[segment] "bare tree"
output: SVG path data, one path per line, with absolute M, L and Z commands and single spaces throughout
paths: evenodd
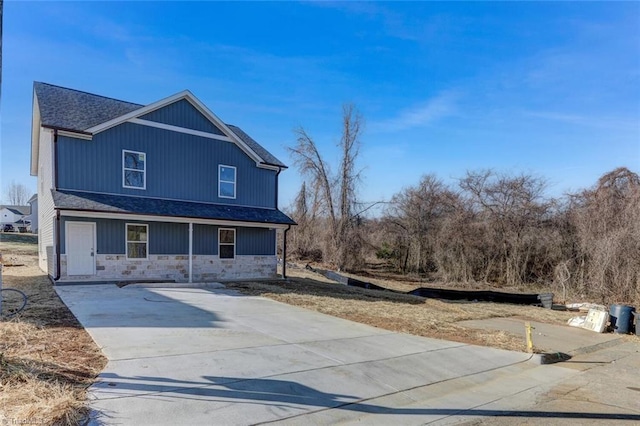
M 595 187 L 573 196 L 570 214 L 577 242 L 573 256 L 567 260 L 571 274 L 570 281 L 579 293 L 592 295 L 604 302 L 640 302 L 640 177 L 626 168 L 618 168 L 602 176 Z
M 326 214 L 330 219 L 332 228 L 335 227 L 336 220 L 332 190 L 333 184 L 331 177 L 329 166 L 322 157 L 314 141 L 301 126 L 293 131 L 297 137 L 297 144 L 293 147 L 287 147 L 293 158 L 295 164 L 302 175 L 310 179 L 311 190 L 318 195 L 319 206 L 322 214 Z
M 336 237 L 337 243 L 337 264 L 340 269 L 353 269 L 359 267 L 363 262 L 361 255 L 362 237 L 358 231 L 360 224 L 360 218 L 356 216 L 354 209 L 357 203 L 356 188 L 360 178 L 360 172 L 356 170 L 356 161 L 359 154 L 361 128 L 363 124 L 363 119 L 353 104 L 345 104 L 343 108 L 342 127 L 342 134 L 339 146 L 342 148 L 342 158 L 338 181 L 340 192 L 338 205 L 340 210 Z
M 354 207 L 357 201 L 356 188 L 360 173 L 356 169 L 356 162 L 358 158 L 363 121 L 362 117 L 353 105 L 348 104 L 343 107 L 342 134 L 339 144 L 342 156 L 338 172 L 333 175 L 328 164 L 321 155 L 312 137 L 301 127 L 294 130 L 297 137 L 296 145 L 288 148 L 295 164 L 299 170 L 308 180 L 309 185 L 305 187 L 305 198 L 308 192 L 314 200 L 314 227 L 320 222 L 326 223 L 327 232 L 324 232 L 323 259 L 341 269 L 353 269 L 361 260 L 359 250 L 361 246 L 359 235 L 357 231 L 358 219 L 354 214 Z
M 29 192 L 27 188 L 24 184 L 16 183 L 13 179 L 10 184 L 6 186 L 5 193 L 5 197 L 8 203 L 12 205 L 26 205 L 26 204 L 30 197 Z
M 441 219 L 452 209 L 456 195 L 445 187 L 441 180 L 433 175 L 424 175 L 417 186 L 408 187 L 393 196 L 390 205 L 386 210 L 387 220 L 396 230 L 397 234 L 394 250 L 403 257 L 401 268 L 403 272 L 413 271 L 418 272 L 435 272 L 434 246 Z
M 306 182 L 303 182 L 300 190 L 294 201 L 293 207 L 289 213 L 296 222 L 298 226 L 293 227 L 289 234 L 292 253 L 296 258 L 317 261 L 322 261 L 322 247 L 314 236 L 317 232 L 316 226 L 318 225 L 317 214 L 318 206 L 317 197 L 313 197 L 306 191 Z
M 468 200 L 458 196 L 452 209 L 440 222 L 434 250 L 434 259 L 436 263 L 439 277 L 448 282 L 463 282 L 486 281 L 488 273 L 491 269 L 492 250 L 487 244 L 488 227 L 483 221 L 479 220 L 478 214 L 474 210 Z
M 510 286 L 518 285 L 535 279 L 530 276 L 530 265 L 539 242 L 540 230 L 552 204 L 543 197 L 546 185 L 543 179 L 529 175 L 509 176 L 489 171 L 469 172 L 460 182 L 461 189 L 468 195 L 476 210 L 486 222 L 491 232 L 489 243 L 494 249 L 495 257 L 491 262 L 494 271 L 488 271 L 488 275 L 494 273 L 493 279 Z

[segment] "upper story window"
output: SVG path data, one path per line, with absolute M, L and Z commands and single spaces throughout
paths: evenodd
M 123 188 L 142 189 L 146 189 L 146 156 L 144 152 L 131 151 L 127 150 L 123 150 Z
M 227 198 L 236 199 L 236 167 L 232 166 L 223 165 L 219 165 L 219 173 L 218 196 L 221 198 Z

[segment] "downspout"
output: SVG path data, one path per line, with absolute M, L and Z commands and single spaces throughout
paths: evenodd
M 287 231 L 290 229 L 291 225 L 287 225 L 289 226 L 284 230 L 283 237 L 283 260 L 282 279 L 286 279 L 286 251 L 287 241 L 286 243 Z M 274 205 L 276 210 L 278 210 L 278 190 L 279 186 L 278 179 L 281 172 L 282 168 L 279 167 L 276 173 L 275 180 L 275 196 Z
M 278 189 L 279 185 L 278 181 L 279 175 L 282 170 L 281 168 L 278 168 L 278 171 L 276 172 L 275 181 L 275 200 L 274 204 L 276 211 L 278 208 Z
M 61 228 L 60 223 L 60 210 L 56 209 L 55 226 L 55 242 L 56 264 L 56 275 L 54 278 L 54 282 L 59 280 L 61 276 L 61 241 L 60 243 L 61 236 L 60 232 Z M 57 191 L 58 187 L 58 155 L 57 151 L 58 133 L 57 129 L 54 129 L 53 148 L 53 189 Z
M 192 283 L 193 261 L 193 223 L 189 221 L 189 279 L 188 283 Z
M 58 143 L 57 145 L 58 139 L 58 130 L 54 128 L 53 149 L 53 189 L 57 191 L 58 189 L 58 158 L 57 149 Z
M 54 278 L 54 282 L 59 280 L 61 275 L 61 256 L 60 251 L 61 247 L 60 238 L 61 240 L 60 231 L 61 228 L 60 223 L 60 210 L 56 209 L 55 228 L 55 239 L 56 267 L 56 275 Z
M 283 264 L 282 275 L 282 279 L 287 279 L 286 275 L 287 251 L 287 233 L 290 229 L 292 225 L 288 225 L 286 229 L 284 230 L 283 239 Z

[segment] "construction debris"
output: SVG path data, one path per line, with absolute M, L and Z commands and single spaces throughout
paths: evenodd
M 587 312 L 592 309 L 603 311 L 607 312 L 608 308 L 606 306 L 598 304 L 585 302 L 583 303 L 574 303 L 566 304 L 566 308 L 570 311 L 574 311 Z
M 568 325 L 585 329 L 593 331 L 598 333 L 602 333 L 606 330 L 607 324 L 609 320 L 609 314 L 605 311 L 598 309 L 589 309 L 587 316 L 579 316 L 568 319 Z

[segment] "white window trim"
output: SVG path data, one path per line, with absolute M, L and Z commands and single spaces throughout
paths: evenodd
M 149 260 L 149 225 L 140 223 L 125 223 L 125 252 L 127 260 Z M 133 258 L 129 257 L 128 246 L 129 242 L 134 243 L 143 243 L 140 241 L 128 241 L 128 226 L 144 226 L 146 229 L 147 240 L 144 242 L 147 245 L 146 256 L 145 258 Z
M 236 191 L 237 185 L 237 168 L 234 166 L 219 164 L 218 173 L 218 197 L 221 198 L 232 199 L 236 199 L 237 189 Z M 221 175 L 223 167 L 233 169 L 234 171 L 234 182 L 228 181 L 223 181 Z M 233 183 L 233 197 L 226 196 L 221 195 L 221 183 Z
M 123 188 L 142 190 L 146 190 L 146 175 L 147 157 L 145 152 L 133 151 L 134 150 L 122 149 L 122 184 Z M 141 154 L 144 155 L 144 169 L 140 170 L 127 168 L 125 166 L 125 153 Z M 128 170 L 138 172 L 143 172 L 143 187 L 130 186 L 126 185 L 125 172 Z
M 218 228 L 218 258 L 226 260 L 235 260 L 236 258 L 236 252 L 237 238 L 236 229 L 232 228 Z M 222 258 L 221 255 L 221 251 L 220 249 L 222 245 L 223 245 L 227 246 L 232 244 L 226 243 L 222 243 L 220 237 L 221 231 L 232 231 L 233 233 L 233 258 Z

